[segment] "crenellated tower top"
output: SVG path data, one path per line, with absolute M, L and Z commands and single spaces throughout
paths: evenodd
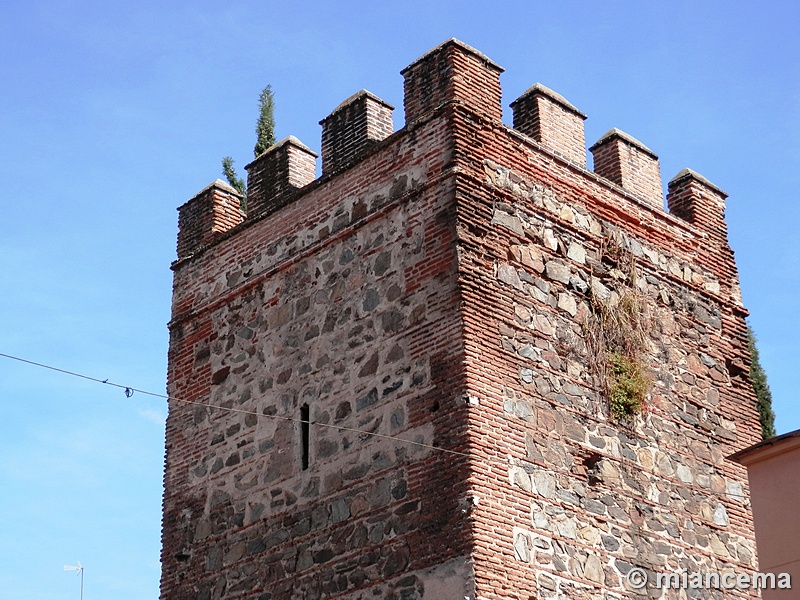
M 421 56 L 401 71 L 404 81 L 405 130 L 447 104 L 459 105 L 499 125 L 502 117 L 500 74 L 505 70 L 479 51 L 452 37 Z M 322 120 L 322 177 L 327 178 L 361 161 L 393 133 L 392 114 L 394 107 L 369 91 L 363 89 L 344 101 Z M 587 116 L 561 95 L 537 82 L 510 104 L 513 110 L 513 129 L 532 139 L 543 150 L 586 170 L 584 123 Z M 248 165 L 248 208 L 244 223 L 271 214 L 298 196 L 298 192 L 315 180 L 316 153 L 291 135 L 275 145 Z M 658 156 L 635 137 L 613 127 L 589 148 L 594 157 L 593 173 L 656 209 L 663 209 L 664 201 Z M 228 211 L 224 194 L 211 194 L 203 202 L 219 204 L 197 212 L 197 198 L 181 208 L 181 229 L 178 259 L 183 259 L 215 240 L 224 229 L 239 226 L 242 220 L 237 217 L 209 220 L 198 215 L 209 213 L 220 214 Z M 724 194 L 678 194 L 687 181 L 702 182 L 709 191 L 719 189 L 693 171 L 685 169 L 670 182 L 670 197 L 683 199 L 670 201 L 670 212 L 699 228 L 717 228 L 724 211 Z

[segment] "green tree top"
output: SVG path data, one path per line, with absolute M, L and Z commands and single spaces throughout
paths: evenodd
M 747 327 L 749 347 L 751 355 L 750 376 L 751 382 L 757 398 L 757 406 L 761 425 L 762 435 L 762 439 L 765 440 L 776 436 L 774 425 L 775 414 L 772 408 L 772 399 L 771 392 L 768 385 L 766 374 L 760 363 L 760 358 L 758 350 L 756 346 L 756 338 L 752 329 L 749 325 Z
M 246 192 L 244 180 L 240 177 L 238 177 L 234 167 L 233 166 L 234 161 L 231 157 L 227 156 L 222 159 L 223 173 L 229 184 L 241 194 L 244 196 Z
M 275 143 L 274 96 L 270 84 L 261 91 L 259 98 L 259 115 L 256 125 L 256 133 L 257 139 L 254 149 L 254 154 L 256 158 Z M 234 161 L 231 157 L 227 156 L 222 159 L 222 166 L 223 174 L 230 185 L 242 195 L 242 209 L 246 211 L 246 186 L 244 180 L 238 176 L 233 165 Z
M 275 143 L 274 95 L 271 88 L 271 85 L 267 85 L 262 91 L 259 98 L 259 116 L 256 125 L 256 132 L 257 140 L 254 149 L 254 154 L 256 158 Z

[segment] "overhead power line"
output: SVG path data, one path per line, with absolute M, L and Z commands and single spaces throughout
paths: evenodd
M 391 440 L 467 458 L 472 457 L 470 454 L 417 441 L 340 425 L 319 422 L 281 415 L 269 415 L 249 410 L 212 404 L 210 403 L 171 396 L 113 382 L 108 379 L 102 379 L 8 354 L 0 353 L 1 357 L 45 369 L 122 389 L 128 399 L 136 393 L 197 406 L 240 414 L 253 415 L 262 418 L 269 418 L 324 427 L 378 438 Z
M 452 455 L 475 459 L 475 456 L 467 453 L 417 441 L 340 425 L 319 422 L 275 414 L 270 415 L 244 409 L 229 407 L 171 396 L 113 382 L 108 379 L 101 379 L 80 373 L 60 368 L 0 352 L 1 357 L 49 370 L 121 389 L 129 399 L 135 393 L 201 407 L 240 414 L 253 415 L 259 418 L 268 418 L 312 425 L 403 443 Z M 510 456 L 505 460 L 489 456 L 483 462 L 487 462 L 508 467 L 513 465 L 514 459 Z M 747 499 L 746 495 L 727 491 L 728 496 L 743 500 Z M 691 487 L 696 491 L 708 494 L 709 490 L 696 489 Z M 623 483 L 621 479 L 615 483 Z

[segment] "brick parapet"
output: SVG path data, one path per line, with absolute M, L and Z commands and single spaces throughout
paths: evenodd
M 292 135 L 272 146 L 244 168 L 247 170 L 247 220 L 262 218 L 275 212 L 296 198 L 299 190 L 315 180 L 315 162 L 318 155 Z
M 242 197 L 237 191 L 227 184 L 217 179 L 179 208 L 179 232 L 177 246 L 178 259 L 182 259 L 193 255 L 214 242 L 223 234 L 243 221 L 244 215 L 240 207 Z
M 322 177 L 302 190 L 293 201 L 268 218 L 250 218 L 233 232 L 242 241 L 231 245 L 228 238 L 221 237 L 213 255 L 198 254 L 188 261 L 178 261 L 172 266 L 175 273 L 172 320 L 176 324 L 199 311 L 216 307 L 290 265 L 294 261 L 329 245 L 337 243 L 364 221 L 381 218 L 396 205 L 407 201 L 428 189 L 437 189 L 451 175 L 449 171 L 451 144 L 443 126 L 446 107 L 442 108 L 423 122 L 386 140 L 365 159 L 357 174 L 351 177 Z M 416 151 L 417 135 L 434 149 L 421 153 Z M 390 173 L 386 180 L 372 176 L 374 172 Z M 242 265 L 231 274 L 224 271 L 232 265 Z
M 478 113 L 498 122 L 502 119 L 501 95 L 499 77 L 503 69 L 480 52 L 456 39 L 450 39 L 425 54 L 412 63 L 401 72 L 404 78 L 404 99 L 405 121 L 408 125 L 444 104 L 451 102 L 466 104 Z
M 583 122 L 587 117 L 564 98 L 547 87 L 537 83 L 526 91 L 512 103 L 514 129 L 534 139 L 549 149 L 582 167 L 586 168 L 586 148 Z
M 695 221 L 679 210 L 667 212 L 594 172 L 583 169 L 532 139 L 521 135 L 514 129 L 505 128 L 505 132 L 517 142 L 524 141 L 523 149 L 531 163 L 537 164 L 542 170 L 561 174 L 554 181 L 555 189 L 569 197 L 584 189 L 593 200 L 582 207 L 611 222 L 629 223 L 640 238 L 652 247 L 660 247 L 680 262 L 668 265 L 667 276 L 684 285 L 697 289 L 710 296 L 732 304 L 733 309 L 739 316 L 746 317 L 749 313 L 742 305 L 737 269 L 727 239 L 727 228 L 722 210 L 715 213 L 717 227 L 703 226 L 703 221 Z M 518 193 L 535 193 L 534 184 L 526 180 L 518 173 L 498 165 L 498 175 L 503 181 L 500 186 Z M 672 180 L 677 183 L 698 180 L 724 196 L 721 190 L 691 170 L 685 169 Z M 562 224 L 579 235 L 587 235 L 586 227 L 576 227 L 574 220 Z M 709 244 L 709 236 L 717 236 L 713 245 Z M 686 272 L 687 265 L 695 265 L 690 274 Z M 649 255 L 645 254 L 646 264 L 653 263 Z M 583 183 L 571 186 L 570 181 Z M 699 190 L 693 188 L 693 194 L 699 194 Z M 697 177 L 686 177 L 690 172 Z M 706 217 L 706 224 L 711 222 L 710 217 Z M 673 182 L 673 190 L 678 189 Z
M 381 141 L 393 134 L 392 112 L 394 107 L 366 90 L 361 90 L 343 102 L 327 117 L 319 122 L 322 127 L 322 174 L 331 174 L 360 160 Z

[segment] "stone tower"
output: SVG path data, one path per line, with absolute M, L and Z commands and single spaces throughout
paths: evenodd
M 315 178 L 315 153 L 290 136 L 248 164 L 247 215 L 235 190 L 217 180 L 180 208 L 169 358 L 169 409 L 163 527 L 161 599 L 506 599 L 634 597 L 625 577 L 634 566 L 650 572 L 751 572 L 757 567 L 745 471 L 722 457 L 759 440 L 760 428 L 749 380 L 745 317 L 724 219 L 725 192 L 688 168 L 669 181 L 666 212 L 657 156 L 638 140 L 614 128 L 593 145 L 594 170 L 587 169 L 582 113 L 560 95 L 537 83 L 513 103 L 514 128 L 501 123 L 500 66 L 464 43 L 450 39 L 403 69 L 405 126 L 394 133 L 391 106 L 365 90 L 349 98 L 322 121 L 322 176 Z M 756 592 L 729 590 L 724 597 L 749 597 Z

